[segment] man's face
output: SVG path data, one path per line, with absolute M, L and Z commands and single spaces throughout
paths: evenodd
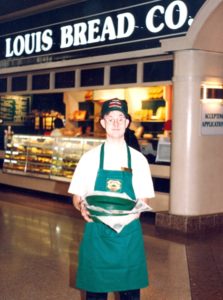
M 111 138 L 123 138 L 124 136 L 125 131 L 129 123 L 129 119 L 128 121 L 125 116 L 122 112 L 118 111 L 112 111 L 107 114 L 104 117 L 101 121 L 101 123 L 102 127 L 106 130 L 107 136 Z

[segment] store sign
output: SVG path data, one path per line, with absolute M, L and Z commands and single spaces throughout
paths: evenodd
M 153 0 L 124 7 L 108 11 L 77 18 L 69 21 L 65 21 L 46 25 L 42 27 L 21 31 L 15 34 L 5 34 L 0 37 L 1 60 L 15 58 L 14 59 L 35 57 L 43 55 L 65 55 L 70 54 L 77 57 L 82 57 L 92 55 L 96 55 L 159 47 L 159 41 L 164 38 L 181 36 L 186 34 L 189 27 L 192 23 L 194 17 L 201 4 L 191 11 L 190 1 L 177 0 L 173 1 Z M 199 1 L 200 4 L 205 1 Z
M 216 103 L 218 102 L 213 103 L 207 102 L 209 103 L 202 103 L 202 114 L 201 127 L 201 131 L 202 135 L 223 135 L 223 107 L 222 103 Z

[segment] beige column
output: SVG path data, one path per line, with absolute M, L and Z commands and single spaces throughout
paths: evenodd
M 201 114 L 200 87 L 202 82 L 208 80 L 216 81 L 220 79 L 223 83 L 223 66 L 222 62 L 223 55 L 201 51 L 190 51 L 180 51 L 175 54 L 174 83 L 173 123 L 172 152 L 171 178 L 170 208 L 169 213 L 175 215 L 193 216 L 223 212 L 223 203 L 222 199 L 223 191 L 222 177 L 223 171 L 223 161 L 222 157 L 223 141 L 223 136 L 201 136 Z

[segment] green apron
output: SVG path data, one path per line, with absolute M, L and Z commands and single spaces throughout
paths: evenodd
M 102 223 L 98 222 L 92 222 L 86 223 L 83 237 L 80 246 L 79 257 L 79 261 L 77 273 L 76 284 L 77 288 L 92 292 L 105 292 L 122 291 L 138 289 L 148 286 L 148 275 L 146 261 L 141 225 L 138 218 L 129 224 L 119 233 Z M 100 160 L 100 164 L 95 184 L 95 191 L 111 191 L 124 192 L 135 200 L 135 195 L 132 184 L 131 161 L 130 149 L 127 145 L 128 165 L 128 171 L 122 171 L 104 170 L 104 143 L 101 147 Z

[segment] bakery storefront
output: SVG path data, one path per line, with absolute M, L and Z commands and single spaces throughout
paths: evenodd
M 20 187 L 52 193 L 66 195 L 70 179 L 77 163 L 83 153 L 103 141 L 105 135 L 98 122 L 101 103 L 108 99 L 115 98 L 124 99 L 128 102 L 129 112 L 132 118 L 132 127 L 139 141 L 142 151 L 149 161 L 156 190 L 156 197 L 153 201 L 154 210 L 157 214 L 157 225 L 165 227 L 171 218 L 189 220 L 189 216 L 215 214 L 221 211 L 217 198 L 215 207 L 212 212 L 206 204 L 204 209 L 198 209 L 199 196 L 188 176 L 194 164 L 198 166 L 196 150 L 211 138 L 218 144 L 221 133 L 221 126 L 215 131 L 207 130 L 209 120 L 207 115 L 213 113 L 206 101 L 211 89 L 220 97 L 222 81 L 222 69 L 216 70 L 212 78 L 208 77 L 207 57 L 212 66 L 217 63 L 222 51 L 212 53 L 200 47 L 199 40 L 203 37 L 198 32 L 199 17 L 203 19 L 204 28 L 210 26 L 208 18 L 222 6 L 221 1 L 216 1 L 215 7 L 210 7 L 210 1 L 165 1 L 127 1 L 123 5 L 118 1 L 96 1 L 93 7 L 89 1 L 77 1 L 76 4 L 40 12 L 8 22 L 6 20 L 0 30 L 0 90 L 1 148 L 4 155 L 0 177 L 0 183 Z M 53 126 L 53 121 L 58 115 L 65 124 L 64 136 L 59 138 L 49 136 Z M 195 34 L 199 45 L 194 49 L 188 38 Z M 191 134 L 190 121 L 198 132 Z M 198 63 L 198 74 L 193 64 Z M 193 196 L 193 203 L 190 198 L 190 189 Z M 193 179 L 200 181 L 195 174 Z M 191 146 L 189 138 L 194 139 Z M 179 173 L 182 179 L 179 185 Z M 185 187 L 187 192 L 181 193 Z

